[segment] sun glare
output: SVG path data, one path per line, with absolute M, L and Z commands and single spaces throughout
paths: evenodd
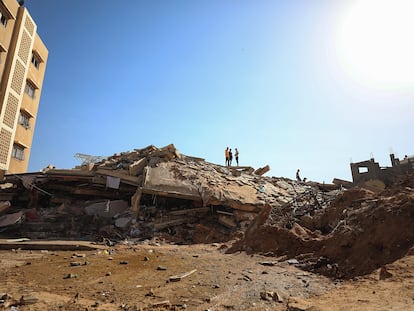
M 414 28 L 414 0 L 360 0 L 350 2 L 345 12 L 340 20 L 340 24 L 337 35 L 337 52 L 341 65 L 348 75 L 362 83 L 373 87 L 386 88 L 414 88 L 414 42 L 413 38 Z

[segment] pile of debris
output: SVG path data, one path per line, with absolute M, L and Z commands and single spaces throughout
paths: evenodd
M 344 189 L 349 183 L 340 180 L 330 185 L 263 176 L 270 168 L 234 167 L 223 166 L 207 162 L 203 159 L 180 154 L 173 144 L 160 148 L 152 146 L 85 163 L 77 168 L 65 170 L 49 167 L 41 172 L 6 176 L 0 187 L 0 231 L 6 237 L 16 237 L 99 240 L 109 242 L 127 239 L 132 242 L 157 237 L 180 244 L 228 242 L 228 252 L 243 251 L 277 257 L 282 260 L 289 259 L 302 268 L 334 277 L 346 278 L 368 273 L 405 255 L 414 244 L 414 231 L 409 229 L 414 220 L 414 174 L 405 175 L 382 191 L 356 187 Z
M 261 253 L 286 259 L 302 268 L 337 278 L 349 278 L 369 273 L 386 264 L 394 261 L 408 254 L 414 245 L 414 231 L 410 229 L 414 220 L 414 174 L 400 176 L 399 180 L 380 193 L 357 187 L 344 191 L 331 202 L 329 208 L 316 209 L 313 214 L 309 213 L 298 217 L 288 226 L 281 224 L 281 220 L 285 221 L 289 218 L 283 215 L 289 214 L 289 210 L 273 206 L 263 210 L 247 231 L 244 237 L 232 245 L 229 252 L 244 250 L 251 253 Z
M 127 238 L 146 239 L 158 235 L 180 243 L 219 242 L 227 241 L 248 228 L 252 220 L 266 207 L 276 207 L 290 212 L 283 224 L 287 226 L 292 225 L 296 217 L 314 213 L 315 209 L 324 209 L 337 194 L 339 190 L 328 193 L 319 190 L 322 185 L 315 183 L 302 183 L 283 178 L 261 176 L 271 168 L 267 166 L 256 170 L 251 167 L 230 167 L 213 164 L 199 158 L 183 155 L 172 144 L 162 148 L 158 148 L 152 145 L 145 148 L 119 154 L 94 162 L 85 162 L 80 166 L 70 170 L 58 169 L 50 166 L 41 172 L 16 175 L 6 175 L 0 194 L 0 200 L 6 208 L 2 211 L 8 213 L 0 218 L 0 230 L 7 231 L 8 236 L 27 236 L 33 238 L 48 238 L 107 239 L 118 240 Z

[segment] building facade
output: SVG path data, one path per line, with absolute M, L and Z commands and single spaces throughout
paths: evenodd
M 410 174 L 414 172 L 414 156 L 405 156 L 403 160 L 396 158 L 394 154 L 390 154 L 390 158 L 392 166 L 390 167 L 381 167 L 378 162 L 375 162 L 374 158 L 364 161 L 350 164 L 353 181 L 354 185 L 371 180 L 378 180 L 382 181 L 386 185 L 392 183 L 395 179 L 397 177 L 403 174 Z
M 15 0 L 0 0 L 0 72 L 1 76 L 0 89 L 0 174 L 23 173 L 27 171 L 39 103 L 48 55 L 48 51 L 37 33 L 37 26 L 26 8 L 22 6 Z

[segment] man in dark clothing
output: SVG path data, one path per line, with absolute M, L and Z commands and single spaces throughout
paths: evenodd
M 297 168 L 296 177 L 297 181 L 302 181 L 299 174 L 300 170 L 298 169 Z

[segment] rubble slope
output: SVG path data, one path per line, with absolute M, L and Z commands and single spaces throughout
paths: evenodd
M 291 226 L 281 223 L 280 218 L 276 223 L 271 221 L 272 210 L 264 210 L 257 223 L 248 230 L 244 238 L 238 241 L 231 247 L 230 252 L 242 250 L 252 253 L 263 253 L 297 259 L 297 265 L 305 269 L 325 274 L 333 277 L 348 278 L 369 273 L 382 266 L 403 257 L 414 244 L 414 232 L 411 228 L 414 218 L 414 189 L 405 185 L 412 185 L 413 176 L 405 176 L 403 180 L 382 192 L 377 194 L 361 188 L 355 188 L 345 191 L 331 203 L 328 208 L 317 211 L 313 216 L 305 215 Z

